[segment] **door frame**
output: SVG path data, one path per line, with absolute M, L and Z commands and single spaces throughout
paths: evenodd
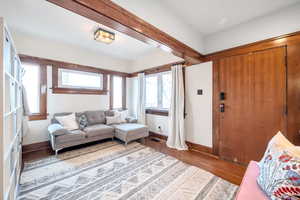
M 212 136 L 213 142 L 213 146 L 212 151 L 214 155 L 219 156 L 220 154 L 219 150 L 220 148 L 220 120 L 219 103 L 220 85 L 220 66 L 219 64 L 221 59 L 229 57 L 243 55 L 248 54 L 252 54 L 256 52 L 263 51 L 275 48 L 284 48 L 285 56 L 285 87 L 284 96 L 285 94 L 284 104 L 286 112 L 284 116 L 284 135 L 286 136 L 290 135 L 287 133 L 288 129 L 288 117 L 287 113 L 288 107 L 287 108 L 288 96 L 288 72 L 287 51 L 287 47 L 289 47 L 285 44 L 280 46 L 267 48 L 262 48 L 254 51 L 250 51 L 246 53 L 233 55 L 221 57 L 212 61 L 213 63 L 212 68 L 213 66 L 213 106 L 212 110 L 213 114 L 213 131 L 212 129 L 213 134 Z

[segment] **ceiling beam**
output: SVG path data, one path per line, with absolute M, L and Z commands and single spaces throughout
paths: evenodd
M 177 56 L 182 58 L 187 61 L 191 63 L 199 63 L 204 61 L 204 56 L 195 50 L 174 38 L 126 10 L 114 3 L 110 0 L 46 0 L 61 7 L 99 23 L 146 43 L 150 44 L 172 53 Z

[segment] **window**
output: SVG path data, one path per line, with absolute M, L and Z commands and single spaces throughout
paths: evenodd
M 113 109 L 126 109 L 126 77 L 123 77 L 114 75 L 110 75 L 110 108 Z
M 59 87 L 70 88 L 76 88 L 91 89 L 95 89 L 102 90 L 103 88 L 103 83 L 102 78 L 103 80 L 103 75 L 98 73 L 85 72 L 66 69 L 59 69 L 59 74 L 58 85 Z
M 150 77 L 146 77 L 146 107 L 149 108 L 157 108 L 158 106 L 158 76 L 148 76 Z
M 25 70 L 25 73 L 23 79 L 23 84 L 26 90 L 29 109 L 31 113 L 39 113 L 40 111 L 40 100 L 39 96 L 40 90 L 40 67 L 37 65 L 28 64 L 24 64 L 23 66 Z
M 122 94 L 123 94 L 122 89 L 123 89 L 122 86 L 122 78 L 117 76 L 113 76 L 113 92 L 112 90 L 113 94 L 113 108 L 122 108 L 123 104 L 122 106 L 122 97 L 123 99 Z
M 163 110 L 167 111 L 170 107 L 171 95 L 172 80 L 170 72 L 165 72 L 161 73 L 152 75 L 148 75 L 146 78 L 146 107 L 149 111 L 149 109 L 158 110 Z
M 164 73 L 166 74 L 162 74 L 162 108 L 165 109 L 169 109 L 171 101 L 171 94 L 172 84 L 172 80 L 171 73 Z
M 52 87 L 53 93 L 74 94 L 107 94 L 107 75 L 102 73 L 97 69 L 91 69 L 87 67 L 82 66 L 75 69 L 69 69 L 64 67 L 60 67 L 52 66 Z
M 47 100 L 46 102 L 47 96 L 47 71 L 46 66 L 41 65 L 34 63 L 22 63 L 25 72 L 23 78 L 22 77 L 22 82 L 25 88 L 27 95 L 27 100 L 29 108 L 29 111 L 33 114 L 28 118 L 31 120 L 39 120 L 46 119 L 47 117 L 47 110 L 46 106 Z

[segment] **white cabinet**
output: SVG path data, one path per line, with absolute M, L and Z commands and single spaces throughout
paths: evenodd
M 0 199 L 7 200 L 11 200 L 15 199 L 17 193 L 17 189 L 21 168 L 21 150 L 23 111 L 22 100 L 22 89 L 21 80 L 23 71 L 19 57 L 14 47 L 12 39 L 2 18 L 0 18 L 0 72 L 1 76 L 0 105 L 0 126 L 1 130 L 0 139 L 0 181 L 0 190 L 1 194 Z

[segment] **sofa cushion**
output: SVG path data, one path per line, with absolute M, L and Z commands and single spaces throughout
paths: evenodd
M 250 162 L 245 173 L 241 184 L 239 188 L 239 190 L 236 196 L 236 200 L 268 200 L 268 198 L 260 188 L 256 180 L 259 174 L 259 168 L 258 163 L 254 161 L 250 161 Z
M 81 140 L 85 138 L 85 133 L 83 131 L 79 130 L 73 130 L 72 132 L 71 130 L 69 134 L 67 134 L 61 135 L 57 137 L 56 138 L 57 143 L 63 143 L 75 141 Z
M 85 128 L 84 129 L 84 130 L 86 133 L 88 137 L 92 137 L 105 134 L 110 134 L 114 132 L 114 128 L 103 124 L 97 124 L 95 125 L 89 126 Z
M 90 125 L 99 124 L 104 124 L 105 122 L 105 111 L 104 111 L 98 110 L 100 111 L 86 111 L 85 114 L 87 118 L 88 123 L 89 127 Z
M 115 129 L 116 132 L 129 133 L 141 132 L 148 131 L 148 127 L 142 124 L 132 123 L 123 123 L 125 124 L 112 125 L 116 128 Z
M 115 115 L 120 115 L 120 119 L 121 117 L 120 121 L 121 119 L 121 123 L 126 123 L 126 119 L 128 116 L 128 110 L 121 110 L 119 111 L 115 111 Z
M 106 124 L 109 125 L 118 124 L 122 123 L 121 114 L 119 113 L 114 114 L 116 115 L 109 117 L 111 116 L 107 116 L 106 119 Z
M 148 127 L 144 125 L 135 123 L 123 123 L 125 124 L 113 125 L 115 128 L 115 137 L 125 142 L 127 142 L 138 139 L 146 137 L 149 135 Z

